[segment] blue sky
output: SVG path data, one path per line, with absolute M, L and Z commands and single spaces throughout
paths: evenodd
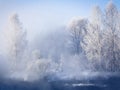
M 104 9 L 106 4 L 107 4 L 109 0 L 0 0 L 0 12 L 1 10 L 0 19 L 0 29 L 4 29 L 4 28 L 6 25 L 8 18 L 8 17 L 11 13 L 15 12 L 19 14 L 20 20 L 23 24 L 25 28 L 26 28 L 28 32 L 28 37 L 30 38 L 34 38 L 32 37 L 39 33 L 46 32 L 51 31 L 49 30 L 55 29 L 61 26 L 66 25 L 71 18 L 77 16 L 85 17 L 89 17 L 90 13 L 91 10 L 93 6 L 97 5 Z M 114 4 L 119 8 L 120 2 L 120 0 L 113 0 Z

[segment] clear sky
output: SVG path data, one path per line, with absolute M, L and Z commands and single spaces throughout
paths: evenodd
M 91 8 L 96 5 L 100 6 L 103 10 L 104 9 L 106 4 L 107 4 L 109 0 L 0 0 L 0 12 L 1 10 L 0 17 L 0 29 L 3 30 L 6 25 L 8 18 L 8 17 L 11 13 L 15 12 L 19 14 L 20 20 L 23 24 L 23 26 L 27 29 L 29 38 L 33 38 L 33 36 L 39 33 L 46 32 L 48 31 L 64 25 L 66 25 L 69 20 L 73 17 L 78 16 L 85 17 L 89 17 Z M 119 9 L 120 5 L 120 0 L 113 0 L 113 1 Z

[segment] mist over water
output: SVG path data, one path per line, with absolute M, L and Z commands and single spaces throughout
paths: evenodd
M 69 36 L 68 32 L 65 27 L 57 30 L 58 31 L 49 32 L 45 35 L 42 37 L 38 35 L 36 37 L 31 45 L 30 46 L 28 40 L 27 43 L 27 47 L 25 53 L 23 50 L 22 53 L 23 53 L 20 60 L 19 58 L 18 61 L 11 57 L 11 59 L 9 55 L 11 55 L 12 52 L 7 53 L 5 52 L 8 52 L 8 49 L 4 48 L 3 49 L 5 53 L 2 53 L 1 51 L 0 60 L 0 73 L 1 71 L 0 76 L 2 77 L 11 79 L 15 80 L 32 81 L 42 79 L 46 77 L 50 80 L 57 79 L 80 79 L 80 77 L 83 78 L 83 76 L 88 74 L 88 73 L 92 71 L 92 70 L 88 64 L 86 63 L 87 61 L 85 56 L 81 54 L 82 55 L 74 55 L 72 54 L 72 50 L 70 50 L 71 47 L 69 43 Z M 4 41 L 7 47 L 8 48 L 10 44 Z M 5 40 L 7 39 L 5 38 L 4 38 Z M 73 72 L 74 70 L 74 74 Z M 10 36 L 10 33 L 9 34 Z
M 102 74 L 99 72 L 94 72 L 94 68 L 90 64 L 86 58 L 87 57 L 83 54 L 78 54 L 80 55 L 74 54 L 76 55 L 72 54 L 72 50 L 70 50 L 71 47 L 69 43 L 69 37 L 65 28 L 63 28 L 54 32 L 51 32 L 47 34 L 43 37 L 37 36 L 37 37 L 32 45 L 27 44 L 28 46 L 25 53 L 23 54 L 22 59 L 18 59 L 21 60 L 16 62 L 17 61 L 12 60 L 5 54 L 4 53 L 0 55 L 0 76 L 8 79 L 27 81 L 33 81 L 40 80 L 46 78 L 49 80 L 72 80 L 70 79 L 80 80 L 92 78 L 95 78 L 95 76 L 103 75 L 103 72 Z M 14 61 L 16 64 L 15 66 L 13 63 Z M 110 72 L 109 76 L 111 74 Z M 28 47 L 31 46 L 33 47 Z M 66 38 L 67 36 L 67 40 Z

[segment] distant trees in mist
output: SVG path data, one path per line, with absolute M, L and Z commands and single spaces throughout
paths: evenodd
M 19 18 L 17 14 L 14 14 L 9 17 L 9 21 L 8 24 L 9 22 L 8 30 L 6 32 L 7 36 L 6 39 L 8 40 L 8 44 L 9 44 L 7 48 L 8 48 L 8 53 L 11 59 L 12 58 L 13 60 L 17 60 L 22 58 L 21 57 L 24 53 L 25 50 L 27 46 L 26 33 L 27 32 L 23 29 L 22 24 L 19 20 Z
M 5 29 L 5 33 L 6 37 L 5 36 L 7 46 L 6 48 L 6 52 L 8 57 L 11 61 L 13 69 L 14 68 L 16 67 L 14 66 L 21 62 L 22 59 L 25 53 L 27 46 L 26 33 L 27 32 L 23 29 L 22 24 L 19 20 L 19 16 L 15 13 L 13 14 L 10 16 L 9 15 L 8 27 L 6 31 Z

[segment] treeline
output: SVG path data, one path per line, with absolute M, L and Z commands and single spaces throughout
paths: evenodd
M 74 53 L 74 54 L 78 54 L 78 55 L 82 53 L 83 54 L 87 57 L 88 62 L 91 63 L 95 71 L 116 71 L 120 71 L 120 13 L 118 9 L 113 3 L 111 0 L 106 6 L 107 7 L 103 10 L 101 10 L 99 6 L 95 6 L 92 10 L 92 12 L 91 17 L 87 19 L 83 18 L 75 18 L 69 23 L 68 28 L 70 32 L 70 40 L 71 44 L 70 44 L 72 49 Z

